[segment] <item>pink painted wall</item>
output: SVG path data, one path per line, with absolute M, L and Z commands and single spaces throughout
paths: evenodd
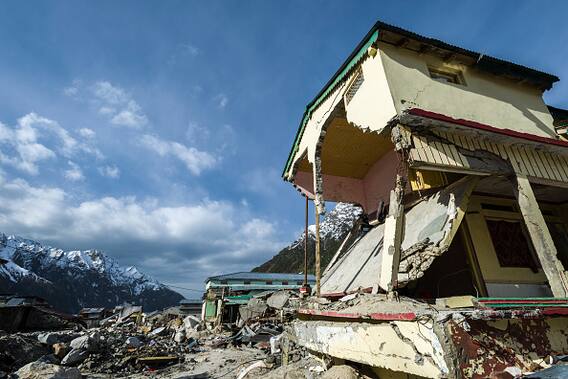
M 313 174 L 310 172 L 297 171 L 294 177 L 294 184 L 302 193 L 306 195 L 310 198 L 314 198 L 313 181 Z
M 357 203 L 365 207 L 365 196 L 363 182 L 361 179 L 329 175 L 323 174 L 323 194 L 326 201 Z
M 365 202 L 364 207 L 367 213 L 371 213 L 377 210 L 377 206 L 381 200 L 386 204 L 389 202 L 390 190 L 394 189 L 398 164 L 398 158 L 395 151 L 391 150 L 377 161 L 369 170 L 367 174 L 363 180 L 363 184 L 365 196 Z
M 360 204 L 368 214 L 376 211 L 380 201 L 389 202 L 390 190 L 394 187 L 398 163 L 398 158 L 394 150 L 392 150 L 379 159 L 369 170 L 366 176 L 362 179 L 329 175 L 323 174 L 323 193 L 325 201 L 340 202 L 347 202 Z M 313 198 L 313 178 L 312 173 L 298 171 L 295 176 L 294 183 L 302 192 Z

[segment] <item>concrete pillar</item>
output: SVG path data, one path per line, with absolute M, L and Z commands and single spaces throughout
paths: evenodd
M 554 297 L 568 297 L 568 284 L 563 266 L 557 257 L 557 251 L 548 228 L 539 207 L 532 188 L 528 179 L 525 175 L 518 173 L 512 180 L 515 194 L 522 215 L 543 270 L 547 278 Z
M 316 296 L 320 298 L 321 292 L 321 255 L 320 232 L 320 216 L 318 207 L 316 205 L 315 210 L 315 253 L 315 265 L 316 287 Z
M 400 254 L 404 216 L 404 206 L 402 203 L 404 192 L 404 181 L 400 175 L 397 175 L 396 185 L 390 194 L 389 213 L 385 222 L 383 245 L 380 270 L 379 285 L 382 289 L 388 292 L 392 292 L 397 286 L 397 282 L 400 259 Z

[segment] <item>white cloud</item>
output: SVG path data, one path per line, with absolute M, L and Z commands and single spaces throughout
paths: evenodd
M 142 262 L 156 272 L 167 267 L 170 276 L 180 267 L 185 268 L 185 277 L 191 271 L 203 276 L 216 270 L 236 268 L 243 269 L 259 263 L 271 256 L 283 246 L 276 234 L 277 227 L 270 221 L 248 215 L 248 210 L 230 202 L 205 199 L 191 204 L 166 206 L 155 200 L 141 201 L 134 197 L 103 197 L 72 204 L 70 195 L 60 188 L 33 186 L 21 179 L 4 180 L 0 189 L 0 232 L 12 233 L 69 248 L 92 247 L 106 249 L 122 262 L 135 261 Z M 219 262 L 224 262 L 221 269 Z
M 221 93 L 216 96 L 215 97 L 214 99 L 217 104 L 217 107 L 220 109 L 224 109 L 227 105 L 229 100 L 227 96 L 223 93 Z
M 92 129 L 88 128 L 80 128 L 78 132 L 83 138 L 90 139 L 94 137 L 96 133 Z
M 20 118 L 18 122 L 20 129 L 16 132 L 19 133 L 22 141 L 36 141 L 38 128 L 44 129 L 56 135 L 60 140 L 62 144 L 60 147 L 61 152 L 66 156 L 72 153 L 77 148 L 78 144 L 76 140 L 69 134 L 67 130 L 62 127 L 55 121 L 40 116 L 33 112 Z
M 123 126 L 131 128 L 139 128 L 147 124 L 148 120 L 142 109 L 132 96 L 123 89 L 114 85 L 107 81 L 98 81 L 91 88 L 92 93 L 98 106 L 98 112 L 103 115 L 109 117 L 109 121 L 114 125 Z
M 110 104 L 119 105 L 123 104 L 129 101 L 130 97 L 122 88 L 114 86 L 108 81 L 99 81 L 94 84 L 93 88 L 93 92 L 96 97 L 102 100 L 106 103 Z
M 147 119 L 145 115 L 141 113 L 141 109 L 137 103 L 132 100 L 127 103 L 126 108 L 122 109 L 111 118 L 111 123 L 117 125 L 125 126 L 135 128 L 145 125 L 147 123 Z
M 76 97 L 79 93 L 82 82 L 80 80 L 76 79 L 74 79 L 72 85 L 63 89 L 63 91 L 66 96 L 72 97 Z
M 7 148 L 0 152 L 0 163 L 10 165 L 31 175 L 37 175 L 39 171 L 39 163 L 45 160 L 56 158 L 58 154 L 67 158 L 76 155 L 79 151 L 93 155 L 97 158 L 102 158 L 102 154 L 97 148 L 79 142 L 69 134 L 67 130 L 62 127 L 55 121 L 38 115 L 32 112 L 18 119 L 16 126 L 12 128 L 0 123 L 0 146 Z M 55 136 L 55 140 L 49 138 Z
M 71 161 L 68 161 L 68 165 L 71 167 L 67 170 L 65 170 L 64 175 L 65 178 L 70 181 L 79 181 L 84 180 L 84 176 L 82 171 L 80 167 L 75 163 Z
M 186 137 L 192 144 L 207 142 L 210 136 L 210 130 L 194 122 L 190 122 L 186 130 Z
M 193 45 L 188 43 L 184 44 L 182 44 L 182 50 L 189 55 L 194 57 L 200 54 L 200 49 Z
M 113 178 L 117 178 L 120 176 L 120 172 L 119 168 L 115 166 L 111 166 L 107 165 L 108 166 L 100 167 L 98 170 L 100 174 L 106 177 Z
M 203 170 L 213 168 L 217 163 L 217 158 L 205 151 L 201 151 L 193 147 L 188 147 L 177 142 L 167 141 L 151 135 L 146 134 L 141 137 L 140 141 L 143 146 L 153 151 L 161 156 L 172 156 L 181 161 L 192 174 L 199 175 Z

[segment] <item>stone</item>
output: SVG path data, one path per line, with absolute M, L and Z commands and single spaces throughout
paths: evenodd
M 346 365 L 336 365 L 325 371 L 321 377 L 321 379 L 357 379 L 359 376 L 357 372 L 353 367 Z
M 148 336 L 152 337 L 157 336 L 163 333 L 166 329 L 167 328 L 163 327 L 164 326 L 156 328 L 149 333 Z
M 98 344 L 100 340 L 100 336 L 97 331 L 93 333 L 76 338 L 71 341 L 70 346 L 73 349 L 86 350 L 90 352 L 96 351 L 98 347 Z
M 42 333 L 37 336 L 38 341 L 43 344 L 47 345 L 51 345 L 62 342 L 67 342 L 76 337 L 78 335 L 74 334 L 65 333 L 51 332 L 45 332 L 47 333 Z
M 138 348 L 142 346 L 144 344 L 136 337 L 131 336 L 126 339 L 126 345 L 133 348 Z
M 62 343 L 56 343 L 51 347 L 53 347 L 54 355 L 60 359 L 64 358 L 67 354 L 69 351 L 69 345 L 61 342 Z
M 290 297 L 290 293 L 286 291 L 278 291 L 273 294 L 267 299 L 266 304 L 270 307 L 277 309 L 282 309 L 287 303 Z
M 63 365 L 70 366 L 74 366 L 79 364 L 85 360 L 89 355 L 89 352 L 85 349 L 80 349 L 74 348 L 61 360 L 61 364 Z
M 13 374 L 15 378 L 20 379 L 81 379 L 81 372 L 76 368 L 64 367 L 53 364 L 45 363 L 35 361 L 37 362 L 32 362 L 22 367 Z
M 186 334 L 184 329 L 180 329 L 175 333 L 174 340 L 174 341 L 178 343 L 182 343 L 185 339 L 186 338 Z
M 195 316 L 191 315 L 188 315 L 188 316 L 184 318 L 183 322 L 187 330 L 188 329 L 192 329 L 197 330 L 198 326 L 201 324 L 201 320 Z

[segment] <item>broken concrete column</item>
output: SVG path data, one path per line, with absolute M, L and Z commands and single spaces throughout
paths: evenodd
M 404 193 L 404 180 L 399 174 L 397 176 L 395 189 L 391 190 L 390 196 L 389 213 L 385 223 L 385 227 L 382 258 L 381 263 L 381 267 L 379 281 L 379 285 L 384 291 L 391 292 L 396 288 L 400 258 L 400 253 L 402 238 L 402 232 L 404 216 L 404 207 L 402 200 Z
M 547 278 L 553 294 L 556 297 L 568 297 L 568 284 L 564 268 L 562 264 L 557 257 L 557 251 L 546 223 L 538 205 L 535 195 L 528 179 L 525 175 L 518 173 L 512 180 L 515 194 L 522 215 L 543 270 Z
M 315 215 L 315 265 L 316 287 L 316 296 L 320 298 L 321 292 L 321 258 L 320 223 L 320 215 L 318 207 L 316 205 L 315 210 L 316 214 Z

